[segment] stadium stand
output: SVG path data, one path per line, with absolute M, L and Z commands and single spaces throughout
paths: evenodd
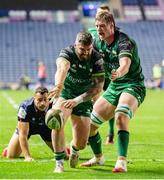
M 14 82 L 18 81 L 22 74 L 25 74 L 31 77 L 31 78 L 35 83 L 37 80 L 37 68 L 38 60 L 42 59 L 45 63 L 48 70 L 48 82 L 53 82 L 53 80 L 55 69 L 55 58 L 58 56 L 60 49 L 74 42 L 75 35 L 78 31 L 82 30 L 82 25 L 78 23 L 65 23 L 61 24 L 57 23 L 37 22 L 23 22 L 1 23 L 0 26 L 0 35 L 1 33 L 0 39 L 1 43 L 0 50 L 0 59 L 1 63 L 0 68 L 0 82 Z
M 122 0 L 122 4 L 125 5 L 138 5 L 138 0 Z M 143 3 L 145 5 L 151 6 L 154 5 L 158 5 L 158 0 L 144 0 Z
M 152 20 L 164 20 L 164 4 L 163 0 L 144 0 L 143 3 L 143 5 L 147 19 Z M 142 18 L 142 17 L 139 6 L 138 5 L 138 0 L 122 0 L 122 3 L 124 10 L 126 20 L 141 20 Z
M 152 68 L 155 63 L 157 63 L 161 64 L 162 59 L 164 59 L 164 53 L 163 49 L 164 45 L 164 31 L 163 33 L 164 26 L 164 22 L 160 21 L 137 21 L 139 22 L 122 23 L 118 23 L 119 27 L 129 34 L 130 35 L 135 39 L 138 45 L 139 52 L 143 69 L 146 79 L 148 79 L 152 78 Z
M 0 23 L 0 40 L 1 44 L 0 49 L 0 82 L 18 82 L 22 74 L 27 74 L 35 83 L 37 80 L 37 68 L 38 60 L 42 59 L 44 62 L 48 70 L 48 83 L 53 83 L 54 79 L 55 65 L 55 60 L 59 53 L 61 48 L 69 45 L 74 43 L 74 39 L 77 32 L 83 29 L 83 26 L 79 22 L 71 23 L 64 23 L 60 24 L 58 23 L 36 22 L 13 22 L 11 23 Z M 134 38 L 138 44 L 140 56 L 142 60 L 143 71 L 147 79 L 152 77 L 152 66 L 156 63 L 161 63 L 162 59 L 164 59 L 164 53 L 163 49 L 164 45 L 164 22 L 160 21 L 139 21 L 137 22 L 118 22 L 117 25 L 126 32 Z

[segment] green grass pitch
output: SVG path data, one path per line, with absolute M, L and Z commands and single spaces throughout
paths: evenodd
M 83 168 L 79 166 L 75 169 L 70 169 L 68 161 L 65 161 L 65 172 L 61 174 L 57 174 L 53 173 L 54 165 L 54 155 L 44 143 L 39 136 L 32 136 L 29 142 L 30 150 L 32 155 L 35 160 L 34 162 L 24 162 L 22 157 L 10 160 L 5 158 L 0 157 L 0 179 L 164 179 L 164 91 L 148 90 L 146 98 L 144 102 L 138 110 L 134 118 L 130 122 L 130 139 L 128 155 L 128 173 L 123 173 L 115 174 L 111 172 L 112 168 L 114 167 L 117 154 L 116 150 L 117 142 L 117 138 L 116 127 L 115 130 L 115 145 L 104 145 L 108 130 L 108 126 L 106 122 L 100 129 L 100 134 L 102 135 L 103 145 L 103 150 L 106 160 L 105 165 L 100 167 Z M 25 99 L 31 97 L 32 93 L 31 91 L 1 91 L 0 92 L 0 153 L 6 147 L 15 128 L 17 123 L 17 105 Z M 91 147 L 87 146 L 86 149 L 80 152 L 80 159 L 79 164 L 92 157 Z M 71 137 L 71 125 L 69 120 L 65 129 L 66 135 L 66 143 L 69 144 Z

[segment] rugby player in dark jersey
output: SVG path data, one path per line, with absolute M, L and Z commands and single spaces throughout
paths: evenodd
M 47 88 L 43 87 L 38 87 L 35 91 L 34 95 L 35 96 L 30 99 L 26 100 L 20 105 L 17 116 L 18 116 L 18 124 L 16 129 L 9 143 L 7 148 L 5 148 L 2 155 L 9 158 L 14 158 L 19 157 L 22 152 L 25 159 L 25 161 L 32 161 L 33 159 L 29 149 L 28 139 L 33 135 L 37 135 L 36 134 L 40 135 L 43 140 L 48 146 L 52 151 L 53 149 L 51 139 L 51 131 L 45 124 L 45 115 L 48 110 L 48 109 L 52 107 L 52 104 L 49 103 L 48 96 L 48 92 Z
M 62 49 L 56 61 L 57 65 L 57 70 L 55 76 L 55 87 L 53 90 L 51 95 L 55 97 L 59 97 L 56 103 L 53 105 L 52 112 L 56 110 L 61 110 L 64 114 L 64 120 L 66 121 L 67 117 L 71 116 L 72 123 L 73 139 L 71 144 L 70 167 L 75 168 L 78 162 L 79 150 L 84 149 L 87 143 L 89 135 L 90 127 L 90 115 L 92 108 L 92 104 L 91 100 L 97 93 L 101 92 L 104 80 L 104 75 L 103 62 L 102 58 L 98 52 L 93 49 L 92 41 L 92 37 L 90 33 L 86 32 L 79 32 L 77 35 L 74 46 L 70 46 L 64 49 Z M 53 129 L 52 134 L 53 143 L 56 154 L 56 166 L 54 172 L 60 173 L 64 171 L 64 163 L 63 165 L 64 157 L 64 125 L 59 130 Z

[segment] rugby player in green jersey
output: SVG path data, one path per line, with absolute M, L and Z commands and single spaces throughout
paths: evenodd
M 57 70 L 55 76 L 55 88 L 51 92 L 49 97 L 53 97 L 58 98 L 54 104 L 52 108 L 52 114 L 57 110 L 61 110 L 63 114 L 64 124 L 67 118 L 71 115 L 72 125 L 73 139 L 71 143 L 70 167 L 75 168 L 78 162 L 78 158 L 79 154 L 78 151 L 84 149 L 87 143 L 89 137 L 90 127 L 90 115 L 93 106 L 91 101 L 92 97 L 101 92 L 103 87 L 104 79 L 104 75 L 103 60 L 101 56 L 98 52 L 93 49 L 93 40 L 91 34 L 88 32 L 79 32 L 77 35 L 74 46 L 70 46 L 64 49 L 62 49 L 56 61 L 57 65 Z M 64 171 L 64 167 L 63 163 L 64 159 L 64 149 L 65 145 L 64 138 L 64 125 L 59 129 L 52 129 L 52 135 L 53 145 L 55 152 L 56 166 L 54 172 L 60 173 Z
M 95 102 L 91 116 L 92 123 L 91 124 L 91 128 L 89 140 L 90 145 L 93 151 L 95 156 L 91 159 L 85 163 L 81 164 L 82 166 L 103 165 L 104 163 L 104 158 L 102 154 L 101 143 L 101 138 L 98 132 L 98 128 L 100 127 L 102 123 L 115 116 L 116 123 L 118 130 L 118 158 L 114 167 L 113 172 L 127 172 L 127 163 L 126 159 L 127 155 L 129 140 L 129 131 L 128 127 L 129 121 L 134 115 L 137 109 L 143 101 L 145 97 L 146 92 L 144 82 L 144 77 L 142 73 L 142 69 L 140 63 L 140 59 L 138 55 L 137 44 L 129 36 L 124 33 L 119 31 L 115 26 L 115 22 L 112 14 L 108 12 L 99 12 L 96 16 L 95 21 L 96 27 L 99 37 L 95 41 L 95 46 L 97 47 L 104 57 L 105 65 L 106 70 L 111 81 L 107 89 L 99 99 Z
M 113 144 L 114 142 L 114 118 L 113 118 L 108 121 L 109 127 L 109 132 L 107 136 L 107 138 L 105 144 Z M 101 11 L 105 11 L 110 12 L 110 9 L 108 5 L 104 4 L 103 4 L 99 7 L 98 8 L 96 13 L 99 13 Z M 98 38 L 98 36 L 97 32 L 96 27 L 92 27 L 94 28 L 89 28 L 88 30 L 91 34 L 93 38 L 94 39 Z M 109 78 L 107 74 L 105 74 L 105 80 L 103 88 L 104 92 L 106 90 L 111 80 Z M 99 94 L 93 98 L 94 102 L 97 100 L 100 95 Z M 99 49 L 96 49 L 96 46 L 95 49 L 99 51 Z

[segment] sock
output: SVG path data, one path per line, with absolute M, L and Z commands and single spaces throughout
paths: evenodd
M 77 154 L 79 150 L 77 149 L 72 145 L 71 148 L 72 148 L 72 152 L 73 154 Z
M 99 133 L 99 131 L 95 136 L 89 137 L 89 140 L 88 140 L 92 149 L 92 150 L 94 154 L 101 154 L 102 152 L 102 147 L 101 143 L 102 145 L 101 137 Z
M 114 118 L 113 118 L 108 121 L 109 123 L 109 134 L 115 135 L 114 134 Z
M 64 160 L 65 156 L 65 152 L 63 151 L 61 152 L 55 152 L 55 157 L 56 161 L 63 160 Z
M 129 132 L 124 130 L 119 130 L 118 133 L 118 156 L 122 156 L 126 157 L 127 155 L 129 140 Z

